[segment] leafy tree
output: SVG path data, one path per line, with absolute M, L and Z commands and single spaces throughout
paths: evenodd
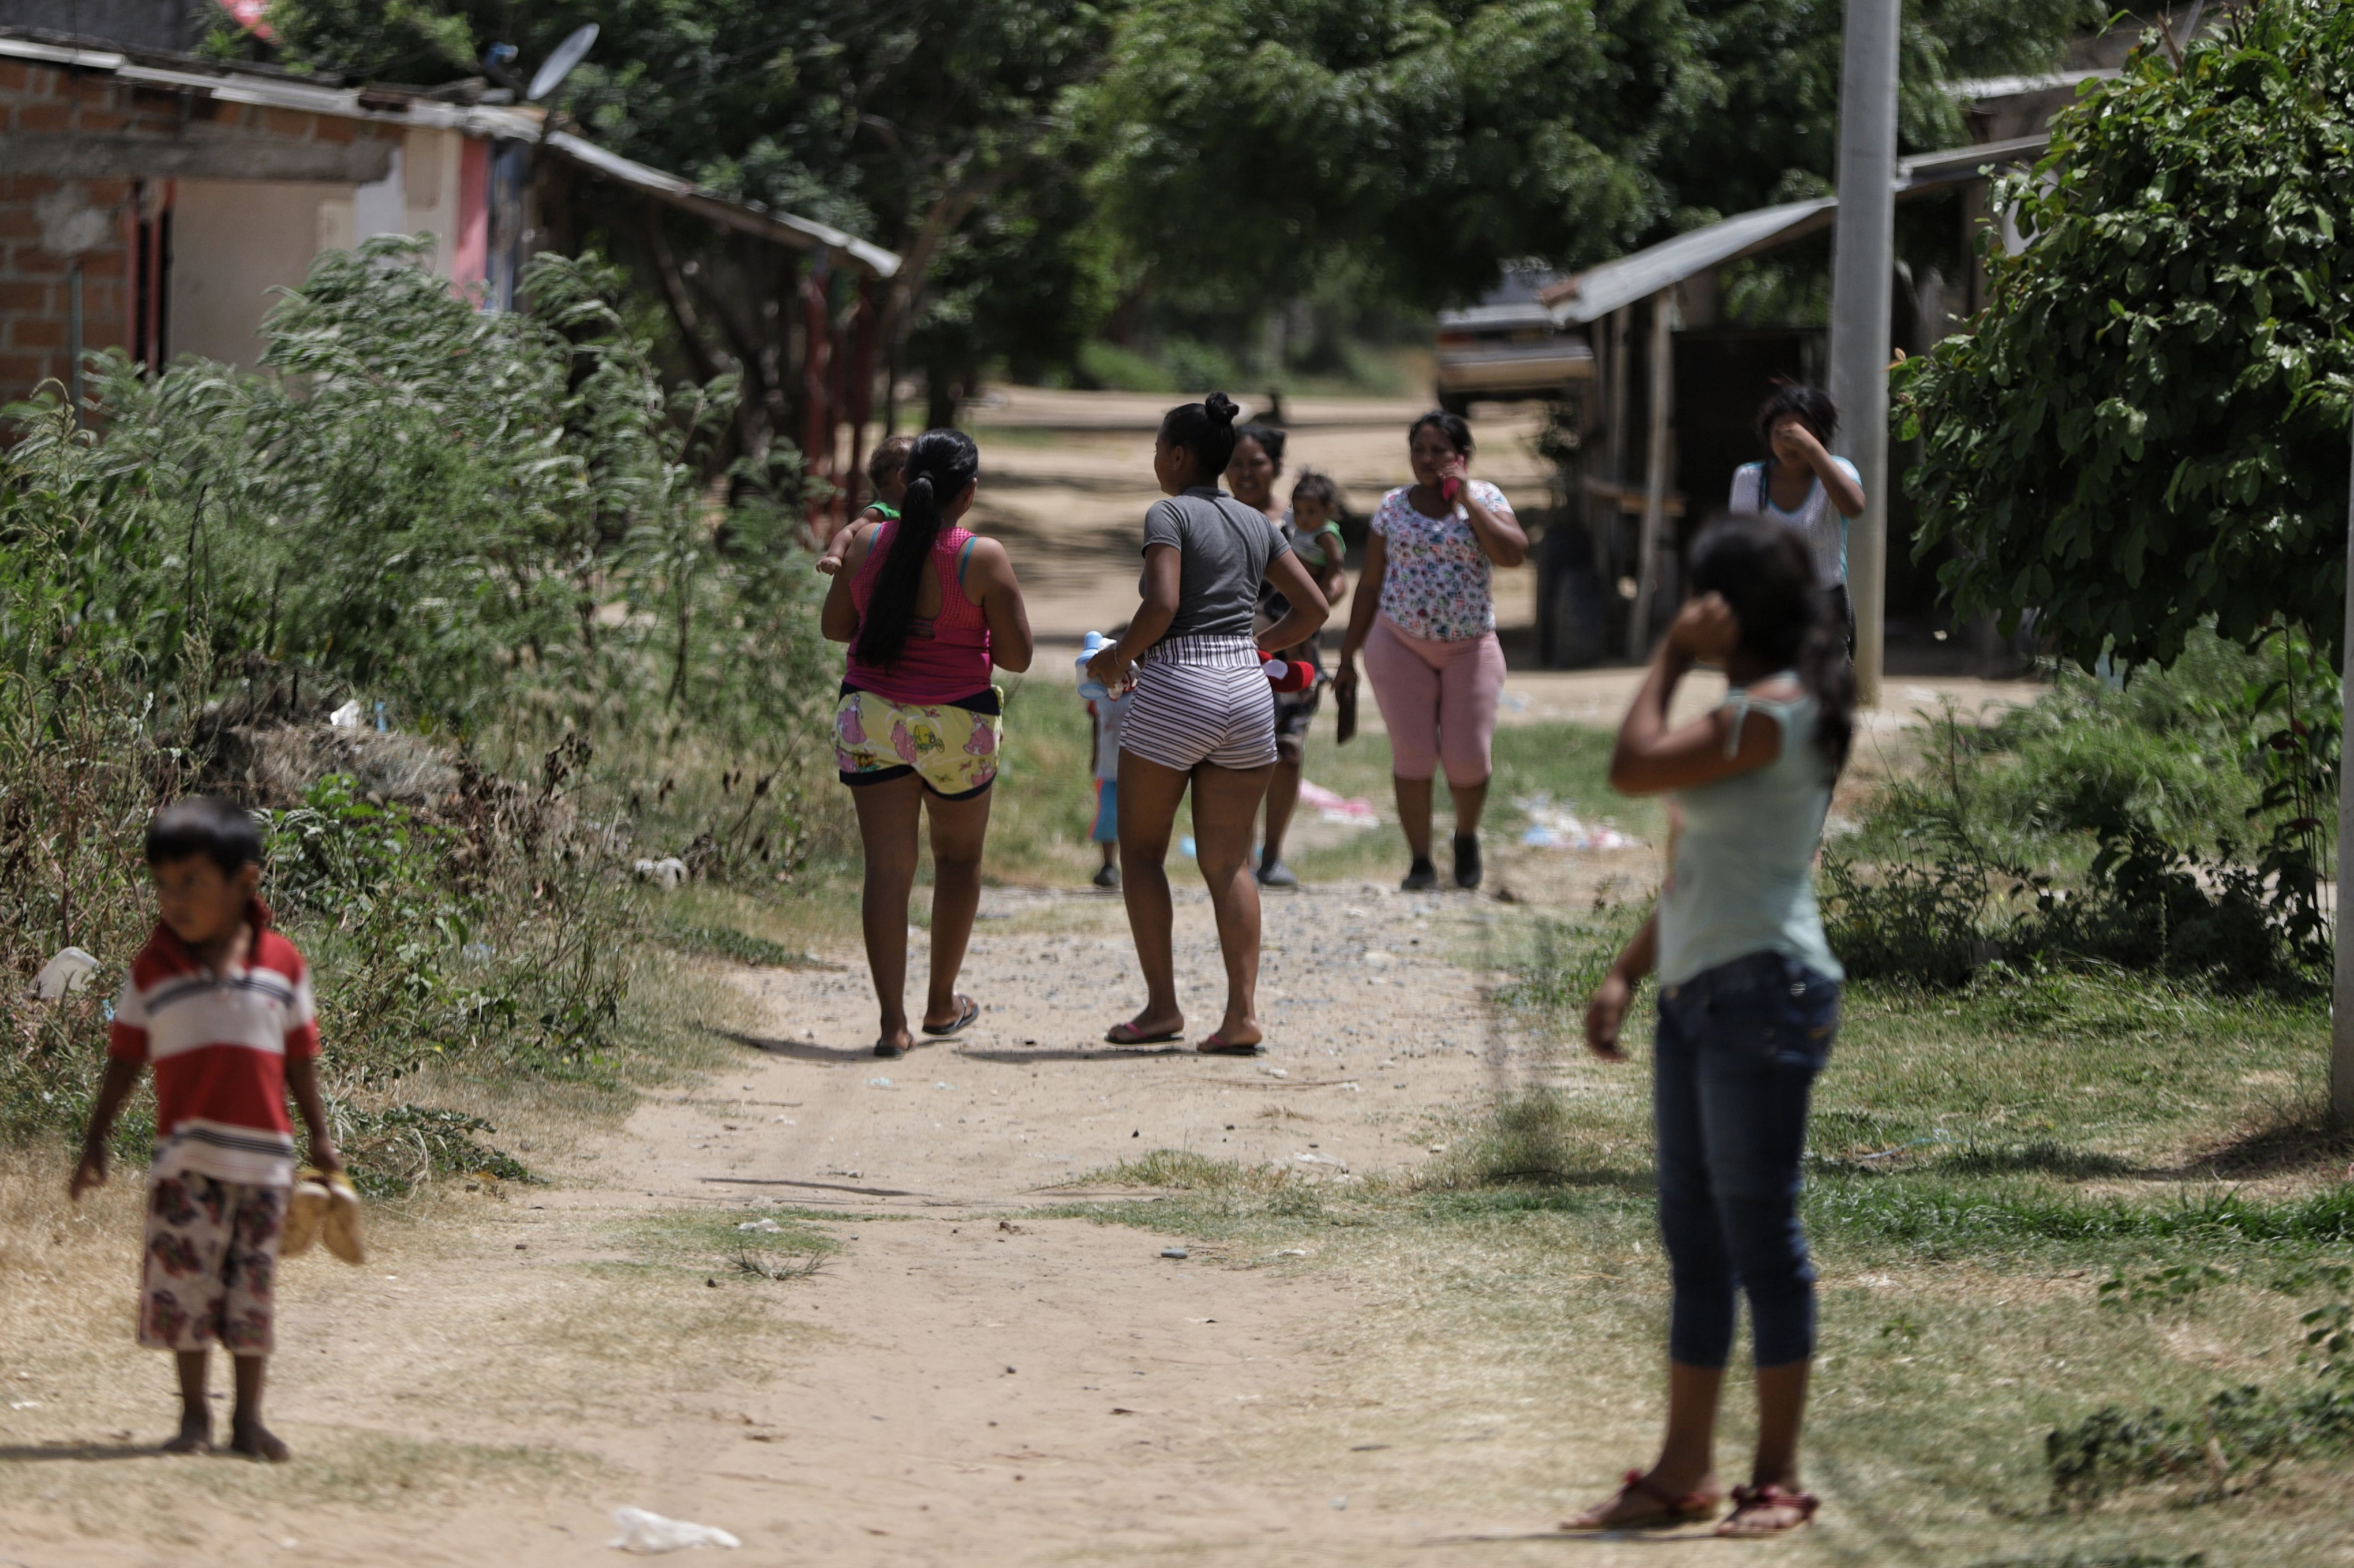
M 2105 652 L 2125 662 L 2169 663 L 2202 620 L 2243 643 L 2285 620 L 2333 651 L 2340 640 L 2344 598 L 2349 398 L 2354 355 L 2341 234 L 2354 218 L 2354 5 L 2343 0 L 2267 0 L 2189 48 L 2179 70 L 2167 52 L 2145 47 L 2115 81 L 2089 90 L 2058 122 L 2050 156 L 1998 189 L 2029 243 L 2016 257 L 1989 249 L 1993 302 L 1970 330 L 1900 369 L 1896 384 L 1905 430 L 1925 443 L 1909 488 L 1921 507 L 1916 557 L 1946 540 L 1956 547 L 1940 576 L 1961 613 L 1995 612 L 2011 625 L 2031 607 L 2063 653 L 2088 666 Z
M 438 82 L 472 73 L 482 48 L 495 38 L 517 43 L 527 66 L 583 21 L 602 29 L 592 57 L 567 83 L 558 102 L 603 145 L 721 190 L 836 226 L 901 252 L 907 269 L 885 302 L 888 343 L 908 340 L 941 376 L 979 357 L 1066 358 L 1101 291 L 1092 281 L 1100 269 L 1060 109 L 1064 94 L 1098 67 L 1113 16 L 1098 0 L 1001 0 L 986 6 L 947 0 L 569 0 L 524 5 L 472 0 L 441 8 L 363 0 L 277 0 L 270 16 L 293 58 L 368 75 Z M 668 293 L 697 378 L 727 369 L 744 378 L 746 408 L 757 423 L 783 426 L 797 393 L 779 346 L 785 322 L 769 312 L 784 284 L 773 265 L 695 224 L 606 214 L 617 248 L 661 267 L 656 244 L 678 248 L 681 291 Z M 1038 309 L 1041 286 L 1058 287 L 1055 310 Z
M 1727 213 L 1827 189 L 1835 166 L 1841 8 L 1808 0 L 1140 0 L 1122 26 L 1111 66 L 1087 101 L 1087 126 L 1105 152 L 1097 177 L 1106 211 L 1166 288 L 1248 289 L 1276 299 L 1299 293 L 1340 249 L 1364 256 L 1394 298 L 1425 304 L 1463 298 L 1492 283 L 1501 260 L 1530 257 L 1583 267 Z M 1937 83 L 1959 72 L 2044 65 L 2086 13 L 2074 0 L 1930 0 L 1907 8 L 1903 131 L 1909 145 L 1930 148 L 1962 141 L 1957 110 Z

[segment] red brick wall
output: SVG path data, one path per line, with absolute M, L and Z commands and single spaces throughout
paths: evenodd
M 71 183 L 81 204 L 115 211 L 105 243 L 79 256 L 83 280 L 83 344 L 86 349 L 132 345 L 132 241 L 141 197 L 140 182 L 118 179 L 67 182 L 11 175 L 0 169 L 0 405 L 28 397 L 45 379 L 69 381 L 69 260 L 44 249 L 37 204 Z M 375 137 L 398 139 L 401 127 L 281 109 L 220 103 L 199 94 L 138 88 L 102 73 L 0 58 L 0 130 L 36 132 L 139 132 L 167 135 L 194 120 L 260 133 L 342 143 Z M 159 188 L 145 196 L 151 210 L 163 193 Z

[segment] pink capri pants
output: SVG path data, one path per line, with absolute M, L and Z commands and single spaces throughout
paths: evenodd
M 1467 641 L 1441 641 L 1411 636 L 1384 615 L 1377 618 L 1362 653 L 1394 752 L 1393 775 L 1405 780 L 1428 780 L 1443 767 L 1449 785 L 1466 787 L 1485 783 L 1492 771 L 1491 746 L 1506 664 L 1494 631 Z

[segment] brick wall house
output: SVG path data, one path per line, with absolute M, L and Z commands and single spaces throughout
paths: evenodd
M 447 139 L 461 162 L 470 111 L 437 105 L 448 123 L 416 126 L 359 110 L 358 96 L 256 72 L 213 72 L 193 61 L 154 64 L 119 53 L 0 34 L 0 403 L 25 397 L 44 382 L 72 382 L 74 350 L 120 347 L 154 366 L 183 349 L 249 364 L 251 337 L 275 285 L 298 283 L 321 249 L 353 242 L 355 200 L 393 178 L 416 132 Z M 383 215 L 373 233 L 405 228 L 412 216 L 430 221 L 457 202 L 431 199 L 413 215 L 405 200 Z M 509 111 L 518 123 L 478 128 L 531 132 L 536 122 Z
M 756 247 L 798 253 L 773 312 L 788 323 L 806 319 L 783 356 L 800 380 L 804 444 L 820 473 L 855 469 L 874 366 L 873 283 L 896 273 L 897 256 L 828 227 L 729 197 L 617 155 L 549 122 L 544 111 L 391 86 L 346 87 L 330 79 L 0 26 L 0 407 L 51 383 L 75 395 L 85 354 L 118 346 L 153 370 L 186 353 L 249 370 L 260 354 L 259 329 L 279 290 L 300 287 L 318 255 L 386 234 L 429 236 L 432 270 L 489 308 L 511 308 L 524 260 L 534 250 L 577 243 L 581 200 L 595 190 L 604 220 L 637 229 L 661 210 Z M 846 464 L 837 453 L 836 433 L 846 422 L 853 433 Z

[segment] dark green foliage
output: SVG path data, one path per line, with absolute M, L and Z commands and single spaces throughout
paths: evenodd
M 2319 891 L 2328 863 L 2338 752 L 2338 680 L 2302 635 L 2274 632 L 2250 655 L 2201 630 L 2188 639 L 2177 670 L 2145 670 L 2123 685 L 2064 673 L 2049 694 L 1983 728 L 1949 715 L 1934 727 L 1930 765 L 1916 776 L 1891 783 L 1872 804 L 1859 834 L 1825 855 L 1821 894 L 1833 945 L 1852 975 L 1952 988 L 1988 962 L 2094 961 L 2294 991 L 2320 983 L 2331 951 Z
M 2340 1189 L 2274 1204 L 2214 1191 L 2147 1206 L 2114 1200 L 2088 1201 L 2065 1193 L 1978 1192 L 1910 1177 L 1818 1182 L 1809 1189 L 1805 1209 L 1810 1231 L 1892 1245 L 1928 1256 L 1956 1257 L 2053 1245 L 2074 1248 L 2154 1244 L 2212 1245 L 2243 1243 L 2304 1249 L 2354 1243 L 2354 1192 Z
M 1960 613 L 1994 612 L 2009 626 L 2033 609 L 2039 632 L 2087 668 L 2105 654 L 2130 662 L 2170 662 L 2202 621 L 2243 643 L 2281 621 L 2301 627 L 2333 664 L 2344 613 L 2349 377 L 2354 367 L 2342 236 L 2354 207 L 2354 4 L 2319 0 L 2239 6 L 2221 32 L 2193 44 L 2179 71 L 2163 49 L 2147 48 L 2056 121 L 2051 154 L 2034 171 L 2000 183 L 1994 204 L 2015 204 L 2023 252 L 1988 251 L 1994 302 L 1970 330 L 1899 368 L 1895 381 L 1904 433 L 1925 442 L 1907 488 L 1921 506 L 1916 555 L 1950 547 L 1941 577 Z
M 2170 1481 L 2193 1487 L 2193 1501 L 2221 1499 L 2262 1483 L 2281 1462 L 2314 1453 L 2342 1451 L 2354 1438 L 2354 1395 L 2328 1387 L 2285 1397 L 2251 1385 L 2217 1393 L 2193 1414 L 2176 1415 L 2156 1407 L 2137 1417 L 2113 1405 L 2046 1436 L 2045 1454 L 2055 1508 L 2089 1508 L 2105 1495 L 2135 1486 Z
M 1536 256 L 1562 268 L 1581 267 L 1728 213 L 1825 190 L 1835 163 L 1840 8 L 1797 0 L 1544 0 L 1511 7 L 1447 0 L 1372 5 L 1361 0 L 1142 0 L 1129 13 L 1104 77 L 1087 101 L 1089 132 L 1105 156 L 1096 180 L 1107 217 L 1151 265 L 1157 289 L 1266 303 L 1306 292 L 1322 270 L 1349 256 L 1373 270 L 1374 291 L 1425 305 L 1469 296 L 1492 283 L 1502 260 Z M 1936 84 L 1952 74 L 2045 66 L 2073 27 L 2098 16 L 2074 4 L 1946 3 L 1907 7 L 1903 127 L 1909 146 L 1943 146 L 1963 140 L 1956 105 Z
M 998 355 L 1028 368 L 1067 364 L 1110 302 L 1108 260 L 1078 180 L 1089 159 L 1071 145 L 1065 96 L 1100 69 L 1118 6 L 1087 0 L 1007 0 L 986 6 L 929 0 L 886 7 L 840 0 L 707 0 L 689 7 L 657 0 L 567 0 L 522 11 L 486 0 L 434 6 L 356 0 L 279 0 L 270 15 L 287 58 L 382 79 L 436 83 L 477 74 L 481 50 L 496 38 L 516 43 L 527 67 L 584 21 L 601 26 L 599 43 L 557 99 L 599 143 L 726 193 L 827 223 L 903 253 L 901 289 L 885 289 L 885 340 L 910 329 L 913 364 L 953 378 Z M 790 282 L 697 226 L 672 225 L 672 242 L 703 263 L 689 279 L 714 358 L 744 376 L 753 423 L 769 422 L 775 410 L 798 405 L 797 370 L 775 379 L 762 352 L 764 311 Z M 610 223 L 609 249 L 635 255 L 646 230 L 634 201 L 583 216 Z
M 221 662 L 249 652 L 334 673 L 392 698 L 395 719 L 467 732 L 521 712 L 597 733 L 600 720 L 687 716 L 748 745 L 801 726 L 812 705 L 809 577 L 787 543 L 796 462 L 789 446 L 774 448 L 768 467 L 785 487 L 755 490 L 721 522 L 700 493 L 695 454 L 735 398 L 733 384 L 666 393 L 644 341 L 626 326 L 612 270 L 544 254 L 526 270 L 529 313 L 480 313 L 419 265 L 419 241 L 380 238 L 352 252 L 328 252 L 267 319 L 266 378 L 187 359 L 155 379 L 113 355 L 99 379 L 108 433 L 88 460 L 121 503 L 113 526 L 135 535 L 111 592 L 128 602 L 178 604 L 177 620 L 116 616 L 149 664 L 165 661 L 196 626 Z
M 775 942 L 726 927 L 673 924 L 663 927 L 661 938 L 684 951 L 726 959 L 752 966 L 791 969 L 829 969 L 833 967 L 805 953 L 790 950 Z
M 18 1045 L 0 1056 L 0 1126 L 25 1130 L 66 1128 L 86 1115 L 110 999 L 153 919 L 138 838 L 155 803 L 195 786 L 245 793 L 270 810 L 266 894 L 315 971 L 331 1104 L 370 1181 L 407 1183 L 437 1170 L 516 1174 L 468 1118 L 408 1103 L 419 1068 L 441 1061 L 471 1074 L 609 1080 L 625 1042 L 620 1006 L 641 961 L 633 885 L 620 868 L 642 832 L 707 878 L 760 877 L 802 853 L 796 778 L 822 705 L 806 559 L 786 542 L 799 497 L 789 448 L 732 508 L 702 493 L 689 458 L 729 387 L 666 394 L 600 267 L 544 258 L 531 270 L 529 313 L 481 314 L 413 264 L 408 240 L 328 255 L 269 318 L 268 379 L 188 359 L 151 378 L 117 358 L 97 379 L 110 418 L 101 433 L 79 429 L 57 403 L 10 411 L 23 438 L 0 455 L 0 1004 Z M 24 1001 L 23 980 L 69 941 L 102 960 L 87 990 L 55 1004 Z M 627 789 L 590 772 L 599 746 L 664 780 L 652 801 L 592 821 Z M 329 730 L 325 710 L 355 690 L 397 733 Z
M 479 1136 L 496 1131 L 488 1120 L 449 1110 L 402 1104 L 372 1112 L 339 1102 L 334 1115 L 338 1145 L 363 1195 L 372 1197 L 398 1195 L 434 1175 L 468 1175 L 499 1181 L 535 1183 L 539 1180 L 516 1158 L 482 1141 Z

